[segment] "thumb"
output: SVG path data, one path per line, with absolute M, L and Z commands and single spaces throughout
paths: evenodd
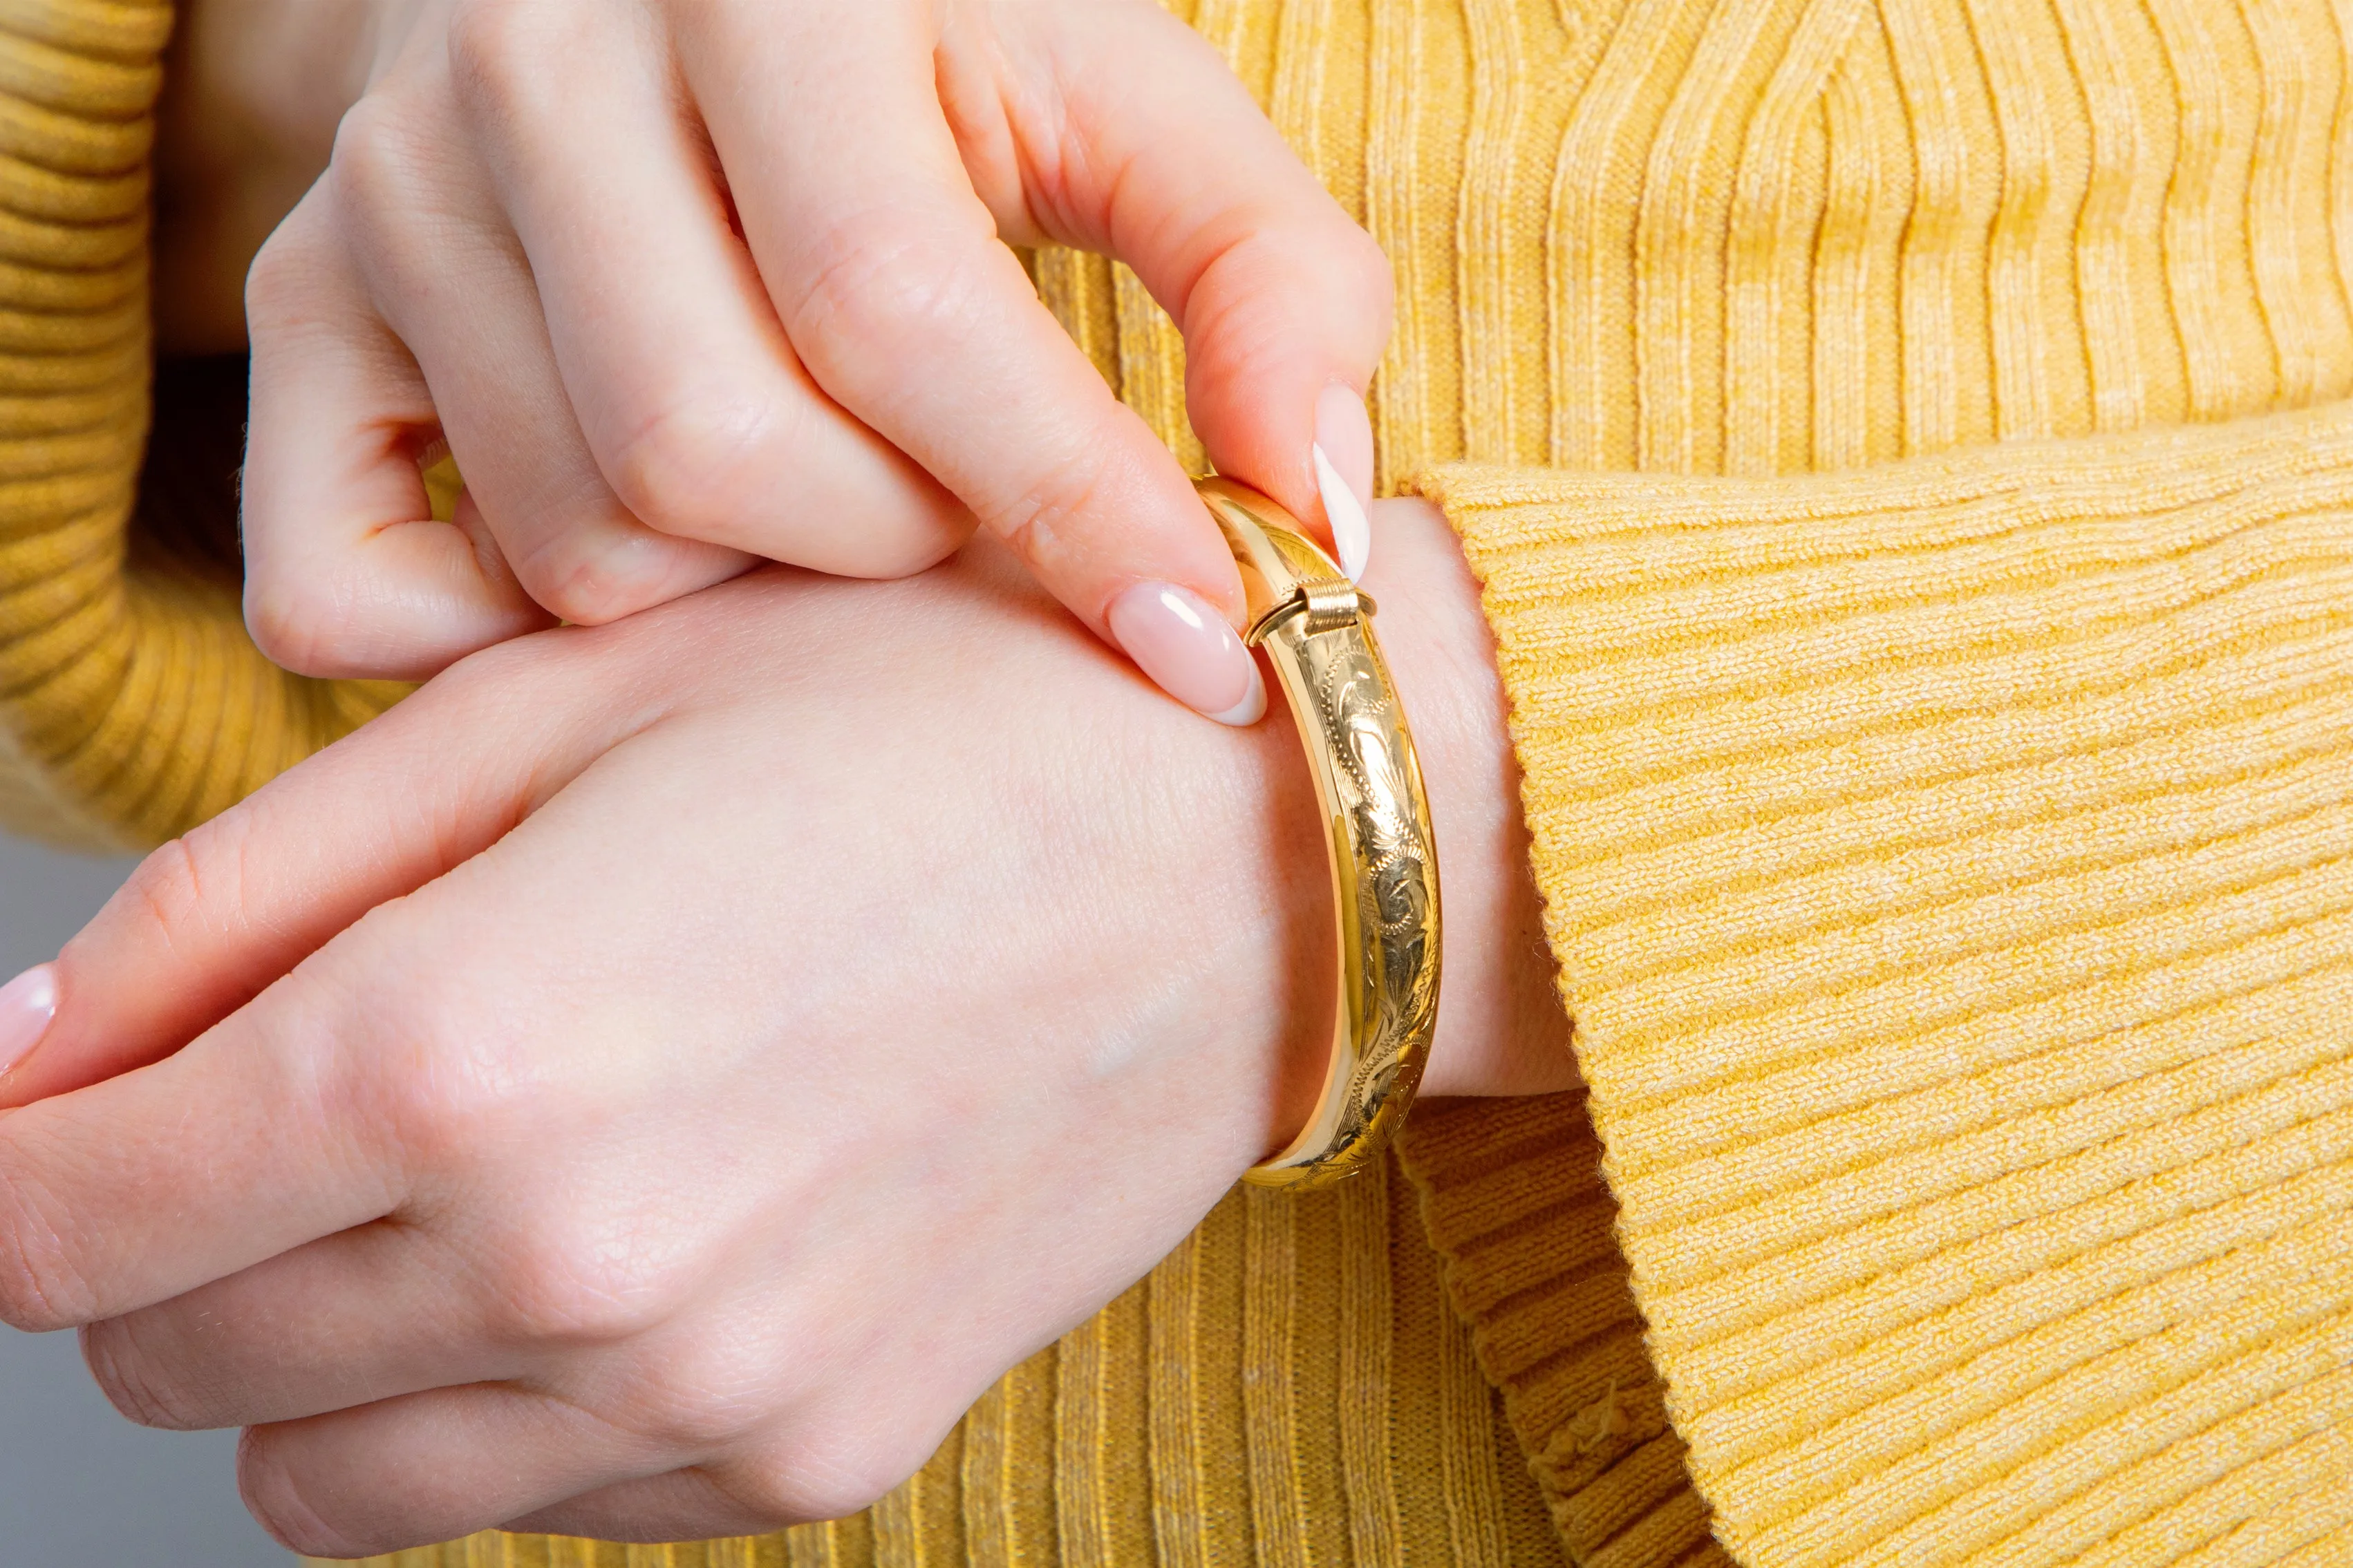
M 1363 398 L 1393 325 L 1393 279 L 1385 255 L 1295 156 L 1211 46 L 1148 0 L 1054 11 L 1052 29 L 1034 38 L 1007 40 L 1018 71 L 1041 73 L 1060 110 L 1051 156 L 1023 159 L 1031 171 L 1019 213 L 1048 238 L 1122 259 L 1177 323 L 1187 344 L 1189 417 L 1218 470 L 1261 489 L 1325 535 L 1352 576 L 1361 573 L 1370 540 L 1365 516 L 1374 475 L 1373 434 Z

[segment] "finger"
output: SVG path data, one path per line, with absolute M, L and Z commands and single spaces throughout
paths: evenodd
M 610 1483 L 505 1522 L 501 1528 L 517 1531 L 583 1536 L 603 1540 L 659 1542 L 763 1533 L 802 1521 L 844 1519 L 868 1508 L 919 1470 L 934 1455 L 971 1401 L 962 1401 L 944 1417 L 892 1408 L 871 1389 L 846 1408 L 798 1405 L 765 1429 L 733 1436 L 694 1465 Z
M 790 1433 L 783 1439 L 758 1426 L 609 1418 L 578 1397 L 502 1382 L 448 1387 L 249 1431 L 239 1456 L 239 1482 L 250 1510 L 280 1542 L 310 1555 L 365 1556 L 450 1539 L 489 1528 L 651 1542 L 759 1533 L 807 1521 L 844 1517 L 870 1505 L 914 1471 L 947 1435 L 944 1426 L 916 1425 L 901 1439 L 892 1411 L 817 1415 L 790 1410 L 776 1418 Z
M 1176 461 L 1134 413 L 1122 405 L 1045 309 L 973 189 L 939 104 L 930 42 L 904 11 L 813 5 L 779 13 L 760 7 L 704 6 L 681 13 L 681 56 L 737 202 L 746 237 L 793 345 L 822 387 L 955 492 L 987 528 L 1010 542 L 1046 587 L 1098 632 L 1124 647 L 1165 689 L 1203 712 L 1248 722 L 1264 706 L 1255 664 L 1230 629 L 1242 606 L 1236 567 Z M 776 120 L 785 104 L 794 116 L 789 132 Z
M 370 1089 L 358 1113 L 411 1128 L 405 1140 L 422 1152 L 408 1197 L 394 1218 L 327 1236 L 87 1330 L 84 1350 L 101 1385 L 123 1412 L 148 1425 L 191 1429 L 292 1420 L 438 1387 L 538 1374 L 627 1391 L 649 1382 L 631 1369 L 669 1344 L 744 1343 L 743 1321 L 770 1323 L 769 1342 L 795 1339 L 779 1322 L 786 1294 L 765 1276 L 731 1295 L 715 1279 L 692 1226 L 665 1237 L 670 1247 L 644 1239 L 642 1214 L 677 1207 L 622 1158 L 602 1159 L 589 1131 L 556 1128 L 545 1096 L 476 1088 L 533 1077 L 512 1055 L 489 1075 L 470 1068 L 497 1053 L 496 1005 L 467 1006 L 455 1063 L 433 1044 L 431 1023 L 405 1025 L 403 1059 L 381 1076 L 353 1075 Z M 567 931 L 537 930 L 501 952 L 501 937 L 523 931 L 512 908 L 483 909 L 478 882 L 464 911 L 434 905 L 442 889 L 427 889 L 400 952 L 459 997 L 512 985 L 522 947 L 583 953 Z M 724 1232 L 753 1223 L 768 1194 L 728 1192 L 682 1153 L 659 1177 L 681 1202 L 694 1194 L 701 1225 Z M 613 1011 L 608 999 L 567 987 L 563 997 L 525 1005 L 533 1027 L 579 1051 Z M 676 1380 L 723 1405 L 758 1378 L 791 1376 L 789 1369 L 712 1364 Z M 515 1127 L 549 1131 L 584 1168 L 552 1187 L 518 1148 Z M 496 850 L 508 886 L 532 852 L 518 839 Z M 437 954 L 415 938 L 461 924 L 472 931 Z M 713 1314 L 735 1322 L 721 1333 L 707 1327 Z M 190 1209 L 191 1226 L 216 1218 Z
M 1324 519 L 1350 575 L 1360 575 L 1370 538 L 1365 512 L 1373 479 L 1373 435 L 1362 398 L 1390 336 L 1393 279 L 1385 258 L 1282 141 L 1212 47 L 1148 0 L 1056 11 L 1046 27 L 1016 8 L 1006 24 L 1017 81 L 1050 84 L 1062 120 L 1025 134 L 1060 139 L 1050 164 L 1064 177 L 1017 189 L 1012 170 L 976 170 L 1002 221 L 1028 215 L 1050 239 L 1121 258 L 1177 323 L 1186 341 L 1188 415 L 1218 470 L 1262 489 L 1303 520 Z
M 815 384 L 792 350 L 728 212 L 706 148 L 690 138 L 668 73 L 667 40 L 648 37 L 641 15 L 593 4 L 480 8 L 461 14 L 448 41 L 457 86 L 527 254 L 569 399 L 605 478 L 636 517 L 663 531 L 838 574 L 893 577 L 929 566 L 959 547 L 974 527 L 971 514 L 903 453 L 841 409 Z
M 565 1535 L 607 1541 L 656 1542 L 762 1534 L 795 1521 L 749 1505 L 706 1468 L 688 1468 L 604 1487 L 501 1524 L 501 1529 L 519 1533 Z M 801 1510 L 800 1517 L 811 1520 L 848 1517 L 872 1500 L 860 1500 L 835 1507 Z
M 206 1430 L 299 1419 L 443 1386 L 515 1377 L 527 1369 L 527 1355 L 516 1342 L 487 1334 L 471 1261 L 455 1255 L 426 1227 L 393 1222 L 364 1225 L 332 1235 L 156 1305 L 91 1325 L 83 1331 L 84 1356 L 100 1387 L 121 1413 L 142 1425 L 174 1430 Z
M 496 840 L 609 745 L 652 720 L 618 691 L 585 703 L 568 683 L 596 679 L 594 658 L 557 667 L 537 641 L 485 653 L 147 860 L 65 950 L 51 971 L 55 1010 L 39 1039 L 0 1079 L 0 1106 L 21 1105 L 100 1081 L 163 1057 L 233 1013 L 376 905 L 416 890 Z
M 581 842 L 577 823 L 553 836 L 505 830 L 595 770 L 635 754 L 620 739 L 660 720 L 665 698 L 633 698 L 612 662 L 625 658 L 656 693 L 665 672 L 638 648 L 668 625 L 653 616 L 617 634 L 553 633 L 587 650 L 567 660 L 540 639 L 477 655 L 446 683 L 457 689 L 440 715 L 415 714 L 397 750 L 350 742 L 288 776 L 280 816 L 249 830 L 221 878 L 184 884 L 203 918 L 174 923 L 133 918 L 117 963 L 91 986 L 152 987 L 138 963 L 148 957 L 169 983 L 221 923 L 250 931 L 254 906 L 282 895 L 300 921 L 304 905 L 369 910 L 284 977 L 177 1053 L 141 1068 L 0 1114 L 0 1321 L 44 1330 L 115 1318 L 207 1285 L 304 1244 L 396 1212 L 421 1221 L 480 1176 L 473 1163 L 518 1137 L 518 1109 L 543 1121 L 546 1105 L 519 1093 L 533 1081 L 508 1047 L 581 1022 L 570 991 L 539 997 L 528 1029 L 501 1019 L 518 933 L 577 955 L 571 931 L 547 932 L 544 879 L 508 872 L 514 856 L 544 871 L 554 852 L 578 890 L 554 907 L 586 917 L 611 870 L 552 848 Z M 518 707 L 578 714 L 518 760 L 502 745 L 501 698 L 512 691 Z M 409 873 L 471 852 L 470 860 L 405 897 L 376 902 L 404 879 L 374 871 L 381 864 Z M 327 877 L 299 886 L 305 858 L 289 847 L 307 838 L 336 845 Z M 259 867 L 269 898 L 248 900 L 235 890 Z M 487 780 L 449 765 L 450 757 L 488 756 Z M 61 1012 L 83 992 L 69 984 Z
M 619 1430 L 565 1399 L 506 1384 L 490 1384 L 437 1389 L 303 1420 L 251 1428 L 239 1449 L 239 1486 L 250 1511 L 280 1542 L 305 1555 L 342 1558 L 369 1556 L 459 1538 L 602 1488 L 670 1470 L 680 1462 L 663 1441 Z
M 0 1114 L 0 1321 L 40 1332 L 118 1317 L 246 1268 L 284 1250 L 392 1213 L 406 1192 L 397 1153 L 380 1120 L 350 1114 L 364 1045 L 333 989 L 291 977 L 165 1061 Z
M 546 626 L 549 618 L 519 585 L 489 540 L 432 517 L 417 457 L 438 431 L 437 413 L 413 359 L 375 314 L 333 233 L 332 194 L 322 182 L 305 197 L 265 247 L 248 280 L 252 389 L 248 443 L 241 483 L 248 626 L 262 651 L 284 668 L 308 675 L 424 679 L 470 650 Z
M 224 1279 L 301 1246 L 398 1213 L 414 1220 L 436 1212 L 470 1176 L 480 1129 L 503 1084 L 483 1053 L 486 1015 L 496 1011 L 495 976 L 458 972 L 490 939 L 447 879 L 373 912 L 231 1016 L 164 1060 L 0 1114 L 0 1320 L 36 1332 L 119 1318 Z M 459 871 L 466 879 L 495 878 L 495 847 Z
M 330 173 L 371 300 L 421 367 L 456 462 L 506 561 L 533 601 L 566 621 L 593 626 L 608 622 L 738 574 L 752 563 L 740 552 L 661 534 L 630 514 L 598 470 L 564 388 L 530 268 L 470 150 L 461 145 L 448 116 L 417 113 L 408 96 L 383 92 L 364 101 L 343 121 Z

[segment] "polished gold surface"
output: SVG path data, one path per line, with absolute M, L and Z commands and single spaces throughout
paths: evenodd
M 1427 801 L 1411 738 L 1369 622 L 1376 607 L 1272 500 L 1229 480 L 1211 479 L 1198 484 L 1240 567 L 1250 617 L 1245 639 L 1264 649 L 1294 715 L 1324 819 L 1338 921 L 1340 1004 L 1330 1065 L 1315 1114 L 1289 1147 L 1249 1173 L 1246 1180 L 1267 1185 L 1309 1184 L 1337 1179 L 1366 1165 L 1397 1131 L 1419 1084 L 1435 1023 L 1440 965 L 1440 910 L 1437 863 Z

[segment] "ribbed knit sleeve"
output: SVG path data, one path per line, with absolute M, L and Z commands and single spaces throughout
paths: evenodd
M 1611 1268 L 1605 1208 L 1576 1136 L 1423 1138 L 1414 1152 L 1452 1286 L 1539 1470 L 1658 1447 L 1658 1473 L 1611 1527 L 1691 1510 L 1679 1463 L 1716 1512 L 1715 1534 L 1749 1565 L 2213 1560 L 2342 1562 L 2353 1545 L 2353 406 L 2211 426 L 1981 448 L 1839 474 L 1746 479 L 1451 466 L 1421 479 L 1462 534 L 1497 637 L 1542 889 L 1632 1294 Z M 1633 1350 L 1637 1308 L 1680 1442 L 1613 1399 L 1648 1383 Z M 1556 1514 L 1603 1506 L 1582 1472 L 1552 1478 Z
M 147 318 L 149 156 L 171 6 L 163 0 L 25 0 L 0 7 L 0 826 L 86 847 L 145 846 L 211 816 L 394 699 L 398 688 L 302 681 L 269 666 L 244 637 L 235 574 L 209 573 L 158 542 L 174 531 L 141 526 L 141 465 L 149 427 L 151 353 Z

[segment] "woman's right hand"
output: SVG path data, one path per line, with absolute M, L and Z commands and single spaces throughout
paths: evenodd
M 265 652 L 305 674 L 425 677 L 466 652 L 550 623 L 602 624 L 739 573 L 756 556 L 853 576 L 898 576 L 938 562 L 978 526 L 1008 542 L 1051 594 L 1174 695 L 1203 712 L 1247 722 L 1260 702 L 1255 668 L 1229 627 L 1241 608 L 1236 569 L 1175 461 L 1045 310 L 1009 245 L 1067 244 L 1125 260 L 1185 331 L 1191 417 L 1217 467 L 1336 527 L 1344 562 L 1361 567 L 1373 450 L 1362 395 L 1388 334 L 1387 262 L 1287 148 L 1212 49 L 1149 0 L 375 0 L 383 20 L 365 41 L 385 62 L 340 127 L 329 169 L 259 254 L 248 288 L 254 395 L 244 489 L 248 620 Z M 454 526 L 429 520 L 417 458 L 446 437 L 468 487 Z
M 1174 1246 L 1240 1172 L 1300 1122 L 1321 1079 L 1335 975 L 1327 880 L 1306 768 L 1287 725 L 1213 728 L 1159 700 L 988 550 L 946 570 L 884 586 L 768 572 L 613 627 L 551 633 L 489 651 L 150 862 L 58 962 L 48 1035 L 0 1086 L 0 1319 L 35 1330 L 86 1324 L 90 1363 L 123 1410 L 159 1426 L 250 1426 L 241 1484 L 263 1521 L 300 1550 L 356 1556 L 501 1525 L 645 1540 L 729 1535 L 855 1510 L 912 1471 L 989 1380 L 1101 1305 Z M 1573 1079 L 1542 946 L 1486 628 L 1451 534 L 1419 503 L 1398 503 L 1370 584 L 1424 757 L 1447 882 L 1446 993 L 1428 1090 L 1544 1090 Z

